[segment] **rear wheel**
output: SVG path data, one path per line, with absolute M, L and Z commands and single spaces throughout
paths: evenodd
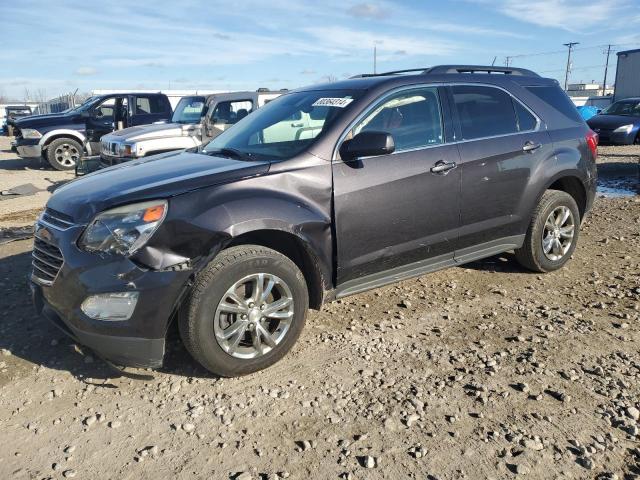
M 522 248 L 515 250 L 516 258 L 520 264 L 531 270 L 539 272 L 547 272 L 559 269 L 568 261 L 576 247 L 579 235 L 580 217 L 577 205 L 572 196 L 562 191 L 548 190 L 543 195 L 533 215 Z
M 81 144 L 75 140 L 68 138 L 61 138 L 54 140 L 48 145 L 47 150 L 46 157 L 51 166 L 58 170 L 70 170 L 74 169 L 83 154 L 83 148 Z
M 181 336 L 187 349 L 196 360 L 211 372 L 224 377 L 244 375 L 266 368 L 281 359 L 291 348 L 299 336 L 304 326 L 308 304 L 307 287 L 302 273 L 290 259 L 271 249 L 259 246 L 248 245 L 230 248 L 220 253 L 203 271 L 198 277 L 186 306 L 181 313 L 179 324 Z

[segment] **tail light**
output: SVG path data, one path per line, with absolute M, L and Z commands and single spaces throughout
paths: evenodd
M 592 154 L 594 162 L 597 158 L 598 153 L 597 148 L 599 139 L 598 134 L 591 130 L 589 130 L 585 137 L 587 144 Z

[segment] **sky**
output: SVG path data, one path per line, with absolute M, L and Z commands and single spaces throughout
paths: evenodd
M 78 89 L 81 93 L 97 89 L 187 89 L 238 90 L 264 88 L 293 88 L 373 71 L 373 48 L 377 50 L 377 72 L 442 64 L 503 64 L 508 55 L 513 66 L 526 67 L 563 82 L 568 50 L 562 44 L 579 41 L 574 54 L 570 82 L 603 81 L 606 44 L 614 44 L 613 51 L 640 48 L 640 0 L 600 0 L 592 3 L 581 0 L 489 0 L 412 1 L 304 0 L 151 1 L 89 0 L 0 0 L 0 96 L 23 100 L 27 93 L 49 98 Z M 613 53 L 607 83 L 613 83 L 616 57 Z

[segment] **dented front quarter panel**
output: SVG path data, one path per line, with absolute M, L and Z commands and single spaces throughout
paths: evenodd
M 331 163 L 310 154 L 306 154 L 287 161 L 273 163 L 268 172 L 262 175 L 204 188 L 175 196 L 169 199 L 169 209 L 166 219 L 145 247 L 133 259 L 155 269 L 164 269 L 188 260 L 191 268 L 197 271 L 227 245 L 240 236 L 254 232 L 272 230 L 289 233 L 300 239 L 320 270 L 325 289 L 330 290 L 333 276 L 332 267 L 333 252 L 331 222 Z

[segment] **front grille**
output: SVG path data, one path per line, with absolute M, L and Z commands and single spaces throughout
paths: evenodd
M 117 155 L 119 151 L 119 144 L 115 142 L 101 141 L 101 153 L 105 154 L 106 155 Z
M 32 254 L 32 277 L 40 283 L 44 285 L 51 285 L 57 276 L 64 262 L 63 256 L 58 247 L 40 238 L 34 238 L 34 246 Z
M 60 230 L 66 230 L 74 225 L 72 217 L 63 213 L 57 211 L 49 208 L 46 208 L 41 217 L 40 221 L 50 226 Z

